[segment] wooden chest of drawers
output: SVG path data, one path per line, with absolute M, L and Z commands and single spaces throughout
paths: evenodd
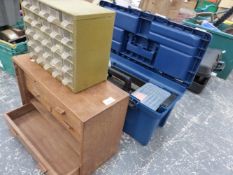
M 48 174 L 66 175 L 81 174 L 83 175 L 90 174 L 110 157 L 117 152 L 128 104 L 128 94 L 123 91 L 114 85 L 107 81 L 101 83 L 77 94 L 72 93 L 69 89 L 51 77 L 51 75 L 38 65 L 30 61 L 29 56 L 23 55 L 14 58 L 18 82 L 21 94 L 23 105 L 22 107 L 6 114 L 6 118 L 12 131 L 24 144 L 38 162 L 41 168 Z

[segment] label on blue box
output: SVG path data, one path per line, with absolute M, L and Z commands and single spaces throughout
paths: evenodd
M 136 98 L 143 104 L 151 109 L 156 111 L 160 106 L 167 98 L 171 96 L 171 93 L 151 83 L 146 83 L 146 84 L 139 88 L 131 94 L 132 96 Z

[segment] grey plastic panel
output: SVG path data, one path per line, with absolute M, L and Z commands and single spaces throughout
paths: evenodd
M 6 25 L 15 25 L 16 23 L 20 18 L 20 12 L 19 1 L 17 0 L 0 0 L 0 27 Z

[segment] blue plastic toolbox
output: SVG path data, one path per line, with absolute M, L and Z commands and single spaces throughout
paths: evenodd
M 124 126 L 124 131 L 130 135 L 145 146 L 149 141 L 155 129 L 159 126 L 163 127 L 167 119 L 175 104 L 181 97 L 187 88 L 192 82 L 201 61 L 211 39 L 211 35 L 205 32 L 172 22 L 162 17 L 150 14 L 134 9 L 125 8 L 105 1 L 101 1 L 100 6 L 114 10 L 116 14 L 112 44 L 111 57 L 111 71 L 109 72 L 119 72 L 117 78 L 122 78 L 129 87 L 122 86 L 130 93 L 130 102 Z M 143 100 L 150 100 L 153 104 L 144 103 Z M 149 87 L 148 84 L 155 85 Z M 160 98 L 158 101 L 154 98 Z M 167 95 L 164 91 L 168 91 Z M 111 73 L 111 76 L 116 74 Z M 157 102 L 161 103 L 158 106 Z

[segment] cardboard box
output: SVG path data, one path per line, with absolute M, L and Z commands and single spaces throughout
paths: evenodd
M 224 8 L 229 8 L 233 6 L 233 0 L 221 0 L 221 3 L 220 1 L 219 7 Z
M 185 0 L 162 0 L 164 1 L 156 0 L 142 0 L 140 6 L 140 7 L 143 11 L 147 11 L 153 14 L 157 13 L 158 14 L 165 16 L 171 19 L 174 19 L 178 16 L 180 8 L 185 8 L 194 9 L 196 2 L 195 0 L 190 0 L 192 1 L 185 2 Z

